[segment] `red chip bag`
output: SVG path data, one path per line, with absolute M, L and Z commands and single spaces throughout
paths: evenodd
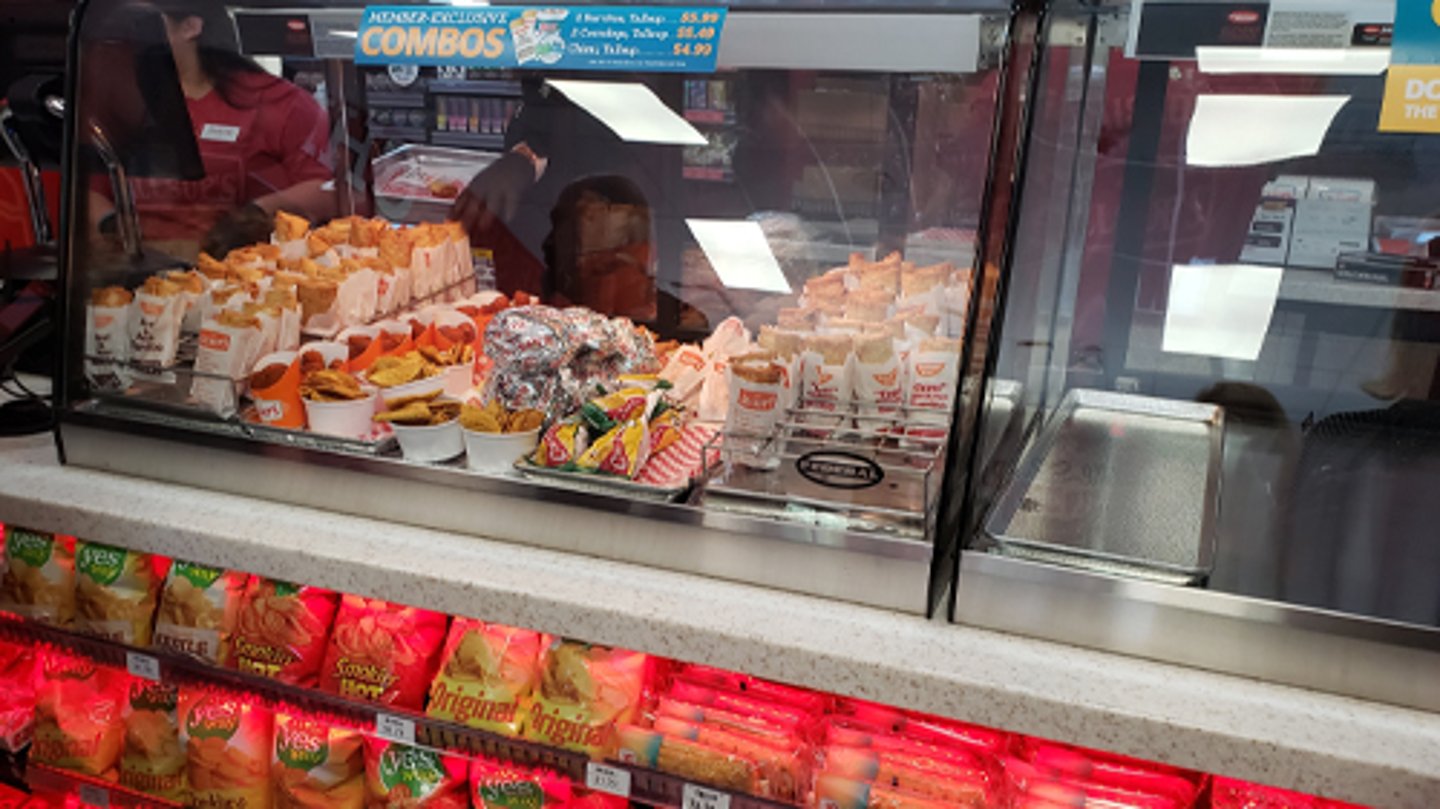
M 479 757 L 471 762 L 470 781 L 472 805 L 478 809 L 559 809 L 571 803 L 575 791 L 568 779 L 552 772 Z
M 423 807 L 427 809 L 468 809 L 468 762 L 463 758 L 424 748 L 408 746 L 371 737 L 365 739 L 365 768 L 366 806 L 370 809 L 406 809 Z
M 246 587 L 232 640 L 232 653 L 228 662 L 231 667 L 293 684 L 314 687 L 324 660 L 328 632 L 336 610 L 338 595 L 329 590 L 252 576 Z
M 445 636 L 447 617 L 443 614 L 347 594 L 342 597 L 320 678 L 321 689 L 344 696 L 418 710 L 422 705 L 431 674 L 434 670 Z
M 124 737 L 122 712 L 130 677 L 122 670 L 97 665 L 89 660 L 55 652 L 46 652 L 43 656 L 43 681 L 39 689 L 35 711 L 35 732 L 31 760 L 113 781 L 118 779 L 118 765 Z
M 359 809 L 365 805 L 364 754 L 362 732 L 315 716 L 276 713 L 274 719 L 274 750 L 270 769 L 273 806 L 277 809 Z
M 30 742 L 34 729 L 34 717 L 41 672 L 39 652 L 32 647 L 0 641 L 0 751 L 17 752 Z
M 426 710 L 428 715 L 511 736 L 519 735 L 523 716 L 521 709 L 522 701 L 529 698 L 540 677 L 540 654 L 547 641 L 540 633 L 458 617 L 453 623 L 446 641 L 441 665 L 435 676 Z

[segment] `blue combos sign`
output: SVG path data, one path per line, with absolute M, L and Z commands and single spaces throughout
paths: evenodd
M 386 65 L 401 64 L 594 71 L 713 72 L 727 9 L 716 7 L 575 6 L 539 8 L 517 7 L 457 7 L 367 6 L 357 37 L 355 60 L 358 64 Z

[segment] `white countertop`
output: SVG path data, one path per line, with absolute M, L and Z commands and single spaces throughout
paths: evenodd
M 1017 731 L 1377 806 L 1432 809 L 1440 804 L 1440 715 L 1400 708 L 960 626 L 849 604 L 519 545 L 496 542 L 58 465 L 48 437 L 0 440 L 0 520 L 140 549 L 743 671 L 751 674 Z

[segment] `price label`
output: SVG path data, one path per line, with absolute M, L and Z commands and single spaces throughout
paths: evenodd
M 408 718 L 386 713 L 376 713 L 376 735 L 390 741 L 410 745 L 415 744 L 416 736 L 415 722 Z
M 724 792 L 687 783 L 683 789 L 682 809 L 729 809 L 730 803 L 730 795 Z
M 631 792 L 631 773 L 627 770 L 596 762 L 588 762 L 586 772 L 586 785 L 588 789 L 609 794 L 628 799 Z
M 155 657 L 134 652 L 127 652 L 127 670 L 133 676 L 157 682 L 161 679 L 160 661 Z
M 82 805 L 97 807 L 106 809 L 110 806 L 109 791 L 102 787 L 91 784 L 81 784 L 78 789 L 78 797 Z

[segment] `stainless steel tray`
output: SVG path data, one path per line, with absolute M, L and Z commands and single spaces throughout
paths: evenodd
M 617 495 L 641 501 L 658 502 L 678 502 L 685 496 L 692 484 L 675 487 L 660 487 L 613 476 L 561 470 L 537 465 L 523 456 L 514 462 L 514 469 L 523 476 L 547 484 L 582 492 Z
M 1223 438 L 1223 411 L 1218 406 L 1135 395 L 1076 389 L 1067 394 L 1034 445 L 1030 447 L 987 520 L 985 530 L 1001 552 L 1025 558 L 1175 584 L 1203 583 L 1213 567 L 1220 499 L 1220 481 Z
M 477 174 L 501 156 L 492 152 L 450 148 L 417 144 L 405 144 L 375 159 L 374 168 L 376 201 L 381 213 L 396 221 L 437 221 L 445 218 L 454 202 L 453 198 L 440 197 L 414 191 L 428 179 L 458 183 L 461 189 Z

